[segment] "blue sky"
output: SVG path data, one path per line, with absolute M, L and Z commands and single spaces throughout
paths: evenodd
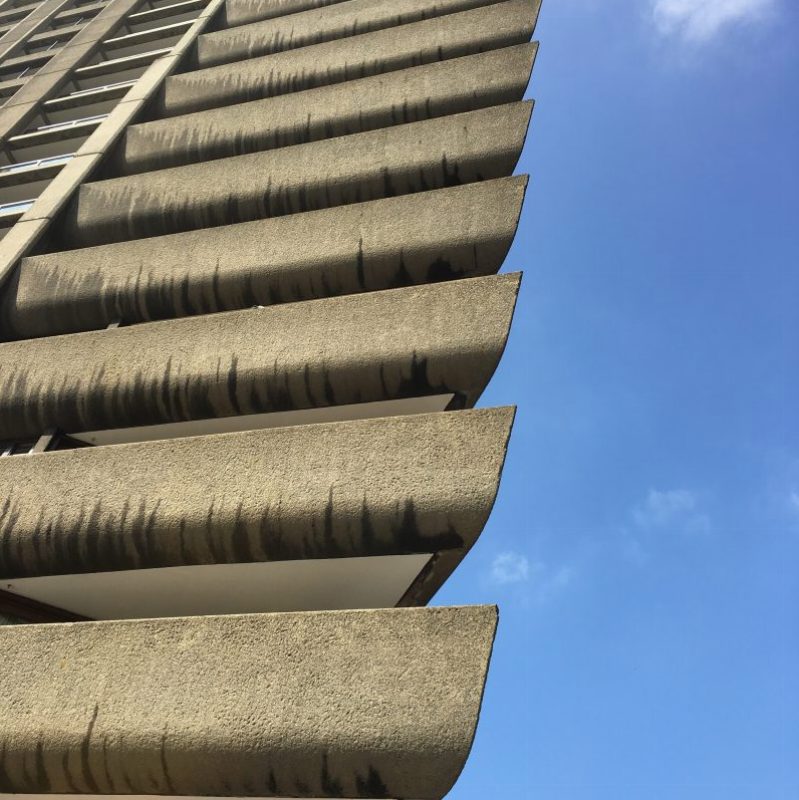
M 441 604 L 499 603 L 500 627 L 475 748 L 451 800 L 479 798 L 797 800 L 799 793 L 799 268 L 799 2 L 789 0 L 545 0 L 536 36 L 542 43 L 529 93 L 537 103 L 520 171 L 532 176 L 520 230 L 504 269 L 526 271 L 506 356 L 480 405 L 517 404 L 519 409 L 498 503 L 480 542 L 434 602 Z

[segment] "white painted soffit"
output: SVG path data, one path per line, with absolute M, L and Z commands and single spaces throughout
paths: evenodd
M 69 433 L 72 438 L 94 445 L 106 445 L 255 430 L 291 426 L 397 416 L 444 411 L 453 397 L 452 393 L 372 402 L 278 412 L 213 418 L 147 426 Z
M 388 608 L 396 606 L 430 559 L 430 554 L 400 555 L 188 566 L 49 576 L 4 580 L 0 586 L 5 591 L 92 619 L 101 620 L 273 612 Z

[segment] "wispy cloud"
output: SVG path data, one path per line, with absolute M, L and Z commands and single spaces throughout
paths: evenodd
M 528 580 L 530 575 L 530 566 L 527 557 L 515 552 L 508 551 L 498 554 L 493 560 L 490 571 L 490 577 L 492 582 L 499 585 L 504 585 L 523 582 Z
M 778 0 L 652 0 L 652 18 L 659 32 L 664 35 L 678 37 L 688 42 L 697 43 L 707 42 L 732 25 L 749 24 L 760 21 L 776 9 Z
M 489 582 L 495 586 L 508 587 L 513 585 L 522 594 L 518 595 L 524 603 L 534 602 L 539 604 L 546 603 L 572 584 L 577 573 L 573 566 L 567 565 L 552 567 L 540 561 L 532 561 L 526 556 L 514 551 L 507 551 L 498 554 L 492 562 L 488 576 Z
M 645 499 L 632 509 L 631 516 L 636 527 L 643 530 L 659 530 L 690 534 L 708 533 L 710 527 L 710 517 L 701 510 L 698 495 L 694 492 L 684 489 L 659 490 L 650 489 Z
M 711 519 L 702 506 L 700 494 L 686 489 L 674 489 L 664 490 L 650 489 L 643 500 L 632 507 L 629 513 L 628 522 L 619 529 L 623 557 L 631 563 L 641 566 L 650 561 L 659 539 L 668 534 L 677 534 L 685 537 L 706 535 L 711 531 Z

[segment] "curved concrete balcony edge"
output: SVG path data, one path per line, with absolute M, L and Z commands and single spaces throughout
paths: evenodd
M 472 743 L 496 627 L 495 607 L 474 607 L 223 616 L 0 627 L 0 649 L 15 669 L 0 671 L 0 791 L 22 794 L 154 794 L 172 796 L 410 798 L 441 800 L 460 774 Z
M 510 407 L 319 424 L 61 451 L 0 461 L 0 484 L 6 501 L 0 509 L 0 576 L 4 579 L 210 564 L 448 553 L 457 564 L 481 533 L 496 497 L 514 412 Z M 423 594 L 432 594 L 447 578 L 435 564 L 426 568 L 426 578 L 408 590 L 406 602 L 419 602 Z
M 326 140 L 91 183 L 82 185 L 68 206 L 60 232 L 65 247 L 85 246 L 195 229 L 338 206 L 511 175 L 522 150 L 532 111 L 532 102 L 522 102 Z
M 402 26 L 398 28 L 351 36 L 343 41 L 335 41 L 170 76 L 153 108 L 155 117 L 169 116 L 328 85 L 527 42 L 533 34 L 539 7 L 526 0 L 507 0 L 492 5 Z
M 7 339 L 26 338 L 103 328 L 117 320 L 134 323 L 386 289 L 407 285 L 492 274 L 500 268 L 515 234 L 527 182 L 527 177 L 506 178 L 305 213 L 25 258 L 3 294 L 2 329 Z
M 491 377 L 505 346 L 521 275 L 506 274 L 142 324 L 126 327 L 0 344 L 0 438 L 34 436 L 54 427 L 69 432 L 370 402 L 406 397 L 454 393 L 462 406 L 473 405 Z
M 340 39 L 344 45 L 350 36 L 385 29 L 393 29 L 413 22 L 447 16 L 451 14 L 494 4 L 500 0 L 393 0 L 389 4 L 383 0 L 351 0 L 345 4 L 336 4 L 239 26 L 231 30 L 224 29 L 200 35 L 197 42 L 196 63 L 199 68 L 220 65 Z
M 504 48 L 294 93 L 137 124 L 127 129 L 107 171 L 108 176 L 129 175 L 175 166 L 295 145 L 520 101 L 523 97 L 533 66 L 537 45 L 532 43 Z

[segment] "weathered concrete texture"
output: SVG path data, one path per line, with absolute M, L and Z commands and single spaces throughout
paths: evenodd
M 155 117 L 169 116 L 323 86 L 527 42 L 533 34 L 538 13 L 538 4 L 523 0 L 510 0 L 485 7 L 409 24 L 396 28 L 353 36 L 341 41 L 336 41 L 172 76 L 166 80 L 162 96 L 154 104 Z
M 458 561 L 482 531 L 495 497 L 513 415 L 510 408 L 430 414 L 294 427 L 53 452 L 30 458 L 9 458 L 0 460 L 0 484 L 5 501 L 0 510 L 0 577 L 9 579 L 47 575 L 206 564 L 391 555 L 459 550 Z
M 62 247 L 78 247 L 221 225 L 343 205 L 511 175 L 521 152 L 533 104 L 523 102 L 257 153 L 249 154 L 82 185 L 68 206 L 60 230 Z
M 268 614 L 0 627 L 0 652 L 15 668 L 0 671 L 0 791 L 11 793 L 157 794 L 262 797 L 442 798 L 457 779 L 473 739 L 496 623 L 496 608 L 484 607 Z
M 123 175 L 287 146 L 494 106 L 521 100 L 529 79 L 537 49 L 536 44 L 525 44 L 305 91 L 129 126 L 110 165 L 109 174 Z
M 393 288 L 406 285 L 491 274 L 499 270 L 516 231 L 527 178 L 508 178 L 264 220 L 26 258 L 3 295 L 2 326 L 6 338 L 25 338 L 103 328 L 116 319 L 131 323 Z
M 515 274 L 479 278 L 174 320 L 101 331 L 0 344 L 0 437 L 13 438 L 38 434 L 53 427 L 72 432 L 383 400 L 403 397 L 455 393 L 463 406 L 472 405 L 487 384 L 500 357 L 508 332 L 520 278 Z
M 254 22 L 323 7 L 336 3 L 345 2 L 345 0 L 272 0 L 268 3 L 264 3 L 263 0 L 226 0 L 223 12 L 223 25 L 229 28 Z
M 398 26 L 493 4 L 498 0 L 393 0 L 389 4 L 383 0 L 350 0 L 342 3 L 225 30 L 213 32 L 199 36 L 196 47 L 196 65 L 201 68 L 214 66 L 349 37 L 355 35 Z

